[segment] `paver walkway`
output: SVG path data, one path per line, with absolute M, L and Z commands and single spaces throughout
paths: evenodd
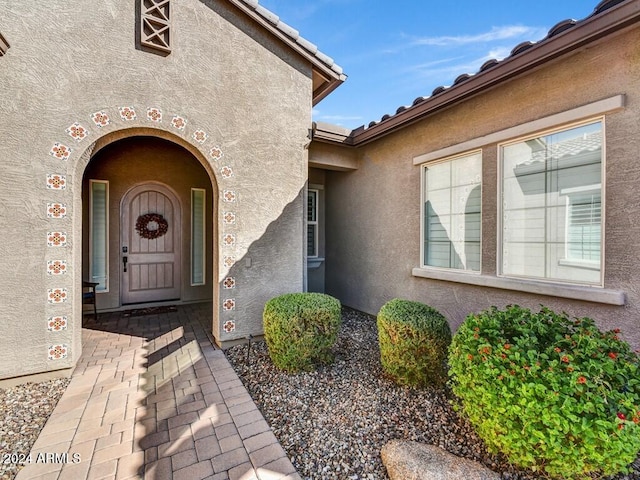
M 136 317 L 126 317 L 121 314 L 102 314 L 97 322 L 88 322 L 82 333 L 83 353 L 67 388 L 32 449 L 32 462 L 20 471 L 15 479 L 118 479 L 141 478 L 150 480 L 173 479 L 251 480 L 300 479 L 273 433 L 222 352 L 214 347 L 203 326 L 203 319 L 210 318 L 211 304 L 179 306 L 177 311 Z

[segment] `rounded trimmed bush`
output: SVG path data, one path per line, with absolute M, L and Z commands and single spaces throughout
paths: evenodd
M 304 370 L 312 370 L 317 363 L 330 363 L 333 359 L 331 349 L 336 341 L 341 322 L 341 305 L 338 300 L 328 295 L 319 293 L 292 293 L 282 295 L 269 300 L 265 306 L 263 315 L 264 333 L 270 357 L 276 367 L 283 370 L 293 372 Z
M 589 318 L 571 320 L 566 314 L 557 314 L 544 307 L 538 314 L 517 306 L 512 306 L 503 311 L 493 308 L 479 314 L 468 316 L 453 338 L 449 358 L 453 392 L 459 399 L 462 410 L 492 452 L 502 452 L 511 463 L 549 477 L 572 479 L 625 472 L 640 450 L 640 383 L 639 358 L 617 335 L 618 331 L 601 332 Z
M 377 323 L 382 367 L 384 372 L 394 379 L 397 383 L 418 386 L 434 385 L 441 386 L 446 380 L 445 362 L 449 345 L 451 341 L 451 330 L 445 317 L 432 307 L 418 302 L 399 299 L 393 299 L 382 306 L 377 317 Z

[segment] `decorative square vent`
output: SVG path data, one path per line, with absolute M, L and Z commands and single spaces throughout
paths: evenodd
M 170 0 L 141 0 L 141 46 L 165 53 L 171 53 L 170 30 Z
M 9 43 L 6 40 L 2 35 L 0 32 L 0 56 L 2 56 L 5 54 L 9 47 Z

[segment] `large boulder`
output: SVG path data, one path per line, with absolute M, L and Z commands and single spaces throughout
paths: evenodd
M 392 440 L 383 447 L 381 453 L 383 463 L 391 480 L 500 480 L 501 476 L 480 464 L 473 461 L 455 456 L 436 446 L 410 441 Z

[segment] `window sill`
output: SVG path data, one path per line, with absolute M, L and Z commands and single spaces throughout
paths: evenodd
M 310 269 L 315 269 L 319 268 L 322 263 L 323 263 L 325 259 L 321 257 L 311 257 L 307 258 L 307 268 Z
M 606 289 L 598 287 L 558 284 L 492 276 L 429 269 L 425 268 L 415 268 L 411 271 L 413 276 L 418 277 L 487 287 L 572 299 L 614 305 L 626 305 L 626 296 L 623 291 Z

